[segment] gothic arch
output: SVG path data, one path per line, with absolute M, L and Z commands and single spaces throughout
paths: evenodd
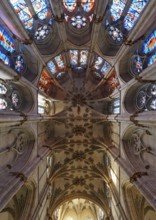
M 140 113 L 146 111 L 154 111 L 156 110 L 155 103 L 155 96 L 156 98 L 155 92 L 156 84 L 146 83 L 135 83 L 134 85 L 129 88 L 125 95 L 124 100 L 124 106 L 126 110 L 129 114 Z
M 139 219 L 147 220 L 149 219 L 154 220 L 156 217 L 156 213 L 155 211 L 139 191 L 132 183 L 128 182 L 122 186 L 122 187 L 124 202 L 125 200 L 126 209 L 130 219 L 131 220 L 135 219 L 136 220 L 141 220 Z
M 130 126 L 125 132 L 123 136 L 123 148 L 126 158 L 129 162 L 131 171 L 134 173 L 130 178 L 130 181 L 140 185 L 140 189 L 145 196 L 153 206 L 155 206 L 154 199 L 155 191 L 155 187 L 154 187 L 156 183 L 155 181 L 156 177 L 155 172 L 155 167 L 154 163 L 155 159 L 155 151 L 153 147 L 155 143 L 156 139 L 155 138 L 155 127 L 145 128 L 141 128 L 134 126 Z M 148 192 L 150 191 L 151 193 Z
M 16 219 L 26 220 L 31 218 L 32 216 L 32 212 L 33 204 L 35 200 L 35 186 L 33 182 L 32 181 L 28 181 L 23 185 L 13 197 L 6 206 L 0 213 L 0 218 L 3 217 L 3 220 L 7 220 L 8 218 L 12 220 L 18 220 Z

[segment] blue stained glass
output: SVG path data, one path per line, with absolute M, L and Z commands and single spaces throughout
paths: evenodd
M 142 72 L 143 68 L 143 63 L 139 55 L 135 55 L 132 59 L 132 66 L 133 70 L 136 74 L 140 74 Z
M 70 50 L 69 54 L 70 52 L 70 61 L 71 65 L 77 65 L 78 63 L 78 50 Z
M 56 63 L 59 68 L 64 69 L 65 66 L 64 63 L 62 55 L 60 55 L 56 57 L 55 58 Z
M 102 64 L 104 60 L 100 57 L 97 57 L 96 62 L 95 60 L 94 68 L 98 70 L 99 68 L 100 70 L 101 64 Z
M 1 26 L 0 29 L 0 44 L 3 48 L 11 53 L 13 53 L 15 50 L 15 46 L 12 39 L 11 38 L 5 31 Z
M 4 64 L 9 65 L 10 65 L 10 63 L 9 59 L 5 54 L 0 51 L 0 62 L 1 60 Z
M 76 6 L 76 0 L 63 0 L 64 7 L 70 12 L 73 12 L 75 10 Z
M 39 19 L 43 20 L 46 19 L 48 10 L 48 8 L 47 4 L 45 0 L 31 0 L 33 6 L 36 14 L 38 14 Z
M 122 14 L 125 7 L 125 5 L 127 2 L 127 0 L 113 0 L 113 2 L 110 9 L 110 12 L 112 20 L 115 21 L 119 20 Z
M 156 30 L 154 30 L 153 33 L 152 32 L 148 38 L 147 37 L 144 43 L 142 48 L 142 52 L 145 54 L 147 54 L 154 50 L 156 47 Z
M 89 12 L 93 9 L 95 1 L 96 0 L 81 0 L 82 3 L 81 4 L 84 11 L 88 13 Z
M 87 63 L 88 51 L 87 50 L 84 50 L 80 51 L 80 64 L 82 65 L 86 65 Z
M 86 26 L 86 18 L 79 15 L 75 16 L 77 17 L 72 17 L 71 20 L 72 21 L 71 23 L 75 28 L 79 28 L 78 29 L 83 27 Z
M 47 64 L 49 69 L 50 69 L 51 73 L 54 74 L 56 73 L 56 69 L 55 65 L 53 61 L 49 61 L 51 62 L 47 62 L 49 63 Z
M 150 56 L 147 62 L 149 67 L 150 64 L 151 66 L 155 61 L 156 63 L 156 51 L 154 54 Z
M 139 18 L 140 14 L 146 5 L 148 1 L 149 0 L 133 0 L 131 5 L 128 11 L 126 17 L 125 15 L 124 24 L 125 29 L 130 30 L 131 30 L 131 29 L 134 25 L 138 18 Z
M 23 0 L 10 0 L 10 2 L 14 8 L 15 11 L 18 15 L 20 19 L 23 23 L 26 29 L 31 30 L 33 26 L 33 19 L 28 7 L 26 4 L 27 3 Z
M 16 60 L 15 65 L 15 70 L 20 73 L 24 68 L 24 61 L 22 56 L 20 55 L 19 55 Z
M 100 71 L 101 71 L 101 72 L 104 76 L 110 68 L 110 64 L 109 63 L 105 61 L 104 65 L 103 66 Z

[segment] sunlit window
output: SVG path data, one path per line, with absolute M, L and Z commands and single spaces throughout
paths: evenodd
M 70 63 L 73 69 L 74 68 L 76 70 L 80 71 L 84 69 L 85 67 L 86 69 L 88 54 L 88 50 L 71 50 L 69 51 L 70 59 Z
M 96 0 L 81 0 L 81 5 L 84 11 L 88 13 L 89 12 L 93 9 L 95 1 Z
M 65 75 L 66 71 L 64 57 L 61 53 L 60 55 L 56 56 L 53 60 L 49 61 L 47 65 L 52 74 L 58 79 L 60 79 Z
M 1 26 L 0 28 L 0 45 L 7 51 L 11 53 L 13 53 L 15 50 L 15 46 L 13 40 L 6 32 Z
M 133 0 L 131 5 L 124 20 L 124 25 L 125 29 L 130 30 L 134 25 L 138 18 L 139 18 L 140 14 L 145 7 L 148 1 L 149 0 Z
M 25 1 L 26 0 L 10 0 L 10 2 L 12 5 L 15 11 L 24 25 L 26 29 L 31 30 L 33 27 L 34 19 L 33 21 L 32 15 Z
M 110 69 L 111 67 L 111 65 L 105 60 L 101 57 L 97 55 L 96 54 L 93 66 L 92 70 L 93 68 L 93 73 L 96 77 L 100 78 L 106 75 Z
M 31 0 L 33 7 L 35 11 L 38 16 L 38 18 L 42 20 L 46 19 L 48 11 L 48 7 L 46 1 L 47 0 Z
M 0 61 L 7 65 L 10 65 L 10 61 L 8 56 L 5 55 L 5 54 L 0 51 Z
M 113 0 L 113 3 L 112 3 L 110 11 L 112 20 L 115 21 L 119 20 L 125 7 L 125 5 L 127 2 L 127 0 Z
M 73 12 L 76 8 L 76 6 L 77 0 L 63 0 L 64 7 L 70 12 Z

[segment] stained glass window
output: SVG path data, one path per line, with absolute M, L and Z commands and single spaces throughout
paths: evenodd
M 70 12 L 73 12 L 75 10 L 76 6 L 76 4 L 77 0 L 63 0 L 64 7 Z
M 119 43 L 122 42 L 123 38 L 123 34 L 122 33 L 118 28 L 111 26 L 108 28 L 108 32 L 111 38 L 115 41 Z
M 151 35 L 150 33 L 150 35 L 145 41 L 143 45 L 142 52 L 145 54 L 147 54 L 154 50 L 156 47 L 156 31 L 155 29 Z
M 115 21 L 119 20 L 125 7 L 125 5 L 127 2 L 127 0 L 113 0 L 113 2 L 110 9 L 110 12 L 112 20 Z
M 69 54 L 70 52 L 70 59 L 71 65 L 77 65 L 78 63 L 78 50 L 70 50 Z
M 0 110 L 2 110 L 6 109 L 8 105 L 5 99 L 4 98 L 0 98 Z
M 80 65 L 86 65 L 87 63 L 88 51 L 87 50 L 83 50 L 81 51 L 80 52 Z
M 94 67 L 94 68 L 98 70 L 99 69 L 100 69 L 102 62 L 103 64 L 103 59 L 102 58 L 98 56 L 95 62 Z
M 15 11 L 18 15 L 20 19 L 24 25 L 26 29 L 31 30 L 33 26 L 33 21 L 34 23 L 32 16 L 32 14 L 31 14 L 29 9 L 25 1 L 26 0 L 10 0 L 10 2 L 14 8 Z
M 81 0 L 81 4 L 84 11 L 88 13 L 89 12 L 93 9 L 95 1 L 96 0 Z
M 54 58 L 58 67 L 61 69 L 64 69 L 65 65 L 64 64 L 63 56 L 62 55 L 58 55 L 60 56 L 57 56 Z
M 125 29 L 129 30 L 128 31 L 132 29 L 130 28 L 132 28 L 139 17 L 140 14 L 146 5 L 148 1 L 149 0 L 133 0 L 131 5 L 128 11 L 126 17 L 125 15 L 124 24 Z
M 111 67 L 110 64 L 101 57 L 100 56 L 96 56 L 93 67 L 93 69 L 97 70 L 93 72 L 95 73 L 94 74 L 99 78 L 101 78 L 102 74 L 104 76 L 105 74 L 106 76 L 106 74 L 110 68 Z
M 44 25 L 40 27 L 36 30 L 35 35 L 35 39 L 39 41 L 40 40 L 44 40 L 48 35 L 50 31 L 48 25 Z
M 20 55 L 18 56 L 17 56 L 15 64 L 15 70 L 20 73 L 21 73 L 24 68 L 24 60 L 22 56 Z
M 74 25 L 74 27 L 79 29 L 86 26 L 86 21 L 87 21 L 86 17 L 79 15 L 78 15 L 74 17 L 71 17 L 71 23 L 73 27 Z
M 0 95 L 3 95 L 7 93 L 7 89 L 5 85 L 4 84 L 0 82 Z
M 0 51 L 0 62 L 1 60 L 4 64 L 9 65 L 10 65 L 10 61 L 8 57 L 3 53 Z
M 49 63 L 47 64 L 49 69 L 50 69 L 51 73 L 54 74 L 56 73 L 56 67 L 53 61 L 49 61 L 51 62 L 47 62 Z
M 133 69 L 134 74 L 140 74 L 142 72 L 143 68 L 143 63 L 141 57 L 138 55 L 134 55 L 131 59 L 132 71 Z
M 148 66 L 154 64 L 152 63 L 156 62 L 156 52 L 150 56 L 147 61 L 148 65 Z
M 3 48 L 11 53 L 13 53 L 15 50 L 15 46 L 13 40 L 11 38 L 1 26 L 0 28 L 0 44 Z
M 48 7 L 46 1 L 47 0 L 31 0 L 33 6 L 36 13 L 37 15 L 38 13 L 38 18 L 42 20 L 46 19 L 48 11 Z
M 51 73 L 55 75 L 57 79 L 58 77 L 58 79 L 61 78 L 65 73 L 65 67 L 64 58 L 62 54 L 57 56 L 52 60 L 48 62 L 48 65 L 47 63 L 49 70 L 50 68 Z
M 44 92 L 49 95 L 51 92 L 53 88 L 54 84 L 51 77 L 49 75 L 45 70 L 43 70 L 40 78 L 38 86 L 40 90 Z

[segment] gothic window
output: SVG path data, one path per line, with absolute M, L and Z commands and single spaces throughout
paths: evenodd
M 33 20 L 32 15 L 27 5 L 25 0 L 10 0 L 10 2 L 12 5 L 15 11 L 20 19 L 24 25 L 26 29 L 31 30 L 33 28 L 34 18 Z
M 8 54 L 13 54 L 11 53 L 15 52 L 15 47 L 13 39 L 9 36 L 7 32 L 0 26 L 0 61 L 7 65 L 11 66 L 11 62 L 10 55 Z
M 133 114 L 131 113 L 137 112 L 141 113 L 147 111 L 156 111 L 156 84 L 145 84 L 138 88 L 134 87 L 133 87 L 127 92 L 124 103 L 125 105 L 125 107 L 128 113 Z M 131 100 L 131 105 L 129 105 L 129 100 Z
M 136 106 L 139 112 L 140 111 L 156 111 L 156 84 L 150 84 L 145 86 L 144 86 L 137 92 L 136 97 Z
M 132 0 L 132 3 L 128 5 L 128 1 L 126 0 L 113 0 L 112 4 L 110 8 L 110 13 L 107 17 L 107 20 L 105 20 L 105 27 L 108 33 L 108 35 L 112 41 L 112 43 L 121 44 L 122 44 L 124 38 L 133 27 L 138 19 L 141 13 L 147 4 L 148 2 L 148 0 Z
M 38 94 L 38 113 L 41 114 L 49 114 L 50 112 L 50 102 L 46 99 L 47 98 L 42 95 Z
M 2 80 L 0 80 L 0 110 L 6 110 L 4 109 L 13 110 L 19 110 L 21 106 L 22 100 L 22 98 L 19 91 L 17 89 L 10 85 L 8 85 Z
M 33 7 L 35 11 L 38 16 L 39 19 L 43 20 L 47 18 L 48 8 L 48 4 L 47 6 L 46 0 L 31 0 Z
M 81 5 L 84 11 L 88 13 L 89 12 L 93 9 L 95 1 L 96 0 L 81 0 Z
M 43 92 L 48 95 L 53 95 L 54 91 L 54 83 L 51 77 L 47 72 L 46 70 L 43 70 L 41 74 L 41 75 L 38 85 L 39 89 Z
M 113 114 L 119 114 L 120 112 L 120 101 L 118 97 L 117 99 L 113 100 L 112 107 L 113 105 Z
M 94 76 L 94 78 L 100 79 L 104 77 L 105 77 L 109 70 L 110 70 L 111 66 L 108 62 L 101 57 L 97 55 L 95 55 L 94 61 L 92 69 L 92 72 Z
M 66 9 L 70 12 L 73 12 L 76 8 L 76 6 L 77 0 L 63 0 L 63 4 Z
M 15 46 L 13 40 L 6 32 L 1 26 L 0 28 L 0 45 L 7 51 L 11 53 L 13 53 L 15 50 Z
M 89 25 L 92 21 L 93 16 L 92 15 L 93 10 L 95 2 L 94 0 L 88 0 L 90 1 L 82 0 L 80 2 L 80 4 L 76 4 L 79 2 L 77 0 L 73 0 L 71 1 L 67 0 L 63 0 L 64 9 L 65 13 L 65 18 L 66 22 L 76 29 L 83 29 L 84 27 L 88 27 Z M 86 15 L 87 13 L 87 17 Z
M 69 51 L 70 59 L 70 63 L 73 70 L 74 71 L 78 72 L 82 72 L 87 66 L 88 50 L 71 50 Z
M 46 0 L 31 0 L 31 4 L 28 6 L 26 1 L 24 0 L 10 0 L 10 2 L 18 16 L 21 21 L 25 27 L 33 37 L 36 41 L 41 41 L 45 39 L 48 35 L 50 32 L 51 27 L 53 22 L 52 21 L 51 11 L 50 9 L 49 2 Z M 38 19 L 33 19 L 36 14 L 37 18 Z M 33 9 L 35 14 L 33 14 L 32 11 Z
M 139 17 L 141 12 L 142 12 L 148 1 L 149 0 L 133 0 L 127 13 L 124 20 L 124 28 L 129 31 L 134 25 Z
M 0 61 L 4 63 L 5 64 L 10 66 L 10 62 L 9 57 L 5 55 L 5 54 L 0 51 Z
M 47 65 L 53 76 L 57 79 L 58 79 L 58 80 L 63 78 L 66 74 L 66 68 L 65 63 L 64 59 L 65 61 L 64 55 L 60 54 L 61 55 L 56 56 L 53 60 L 49 61 Z
M 130 73 L 133 77 L 140 74 L 143 70 L 144 69 L 150 65 L 152 65 L 156 60 L 156 30 L 154 30 L 143 42 L 140 48 L 140 44 L 139 44 L 137 49 L 136 49 L 134 54 L 133 55 L 130 59 Z

